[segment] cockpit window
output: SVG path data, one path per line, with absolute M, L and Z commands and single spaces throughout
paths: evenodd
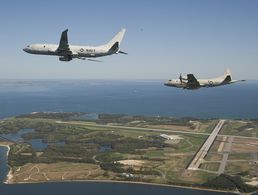
M 30 45 L 27 45 L 27 47 L 30 47 Z

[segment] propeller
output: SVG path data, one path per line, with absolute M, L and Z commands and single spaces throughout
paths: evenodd
M 182 73 L 180 73 L 179 79 L 182 84 L 183 77 L 182 79 Z

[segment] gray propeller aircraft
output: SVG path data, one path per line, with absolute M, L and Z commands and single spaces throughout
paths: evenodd
M 124 36 L 126 29 L 123 29 L 115 35 L 113 39 L 106 44 L 99 46 L 85 46 L 69 45 L 68 41 L 68 37 L 67 34 L 68 30 L 67 28 L 64 32 L 63 30 L 60 40 L 59 45 L 55 44 L 33 44 L 29 45 L 23 49 L 26 52 L 32 54 L 46 55 L 50 55 L 59 56 L 59 60 L 62 61 L 70 61 L 75 58 L 77 59 L 95 61 L 99 61 L 91 58 L 95 58 L 109 55 L 121 53 L 122 54 L 128 54 L 120 50 L 120 45 Z
M 164 84 L 166 86 L 179 88 L 188 89 L 192 90 L 201 88 L 202 87 L 213 87 L 225 85 L 234 83 L 239 82 L 246 81 L 244 80 L 232 80 L 232 77 L 229 69 L 227 69 L 223 75 L 219 77 L 210 79 L 196 79 L 194 75 L 192 74 L 187 74 L 187 76 L 186 77 L 181 75 L 181 73 L 179 79 L 176 79 L 170 80 Z

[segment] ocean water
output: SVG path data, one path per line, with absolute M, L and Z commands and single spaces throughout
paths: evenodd
M 257 102 L 258 96 L 258 81 L 251 81 L 213 88 L 204 88 L 197 90 L 185 90 L 167 87 L 163 85 L 163 81 L 149 81 L 145 80 L 139 81 L 135 81 L 75 80 L 4 80 L 0 80 L 0 118 L 27 113 L 43 111 L 48 112 L 80 111 L 94 113 L 113 113 L 132 114 L 155 115 L 182 117 L 213 118 L 258 118 L 258 106 Z
M 6 155 L 8 150 L 7 147 L 0 146 L 0 183 L 4 181 L 7 174 L 8 174 L 9 168 L 7 163 L 7 159 Z
M 58 194 L 67 195 L 72 195 L 70 194 L 77 195 L 110 195 L 190 195 L 221 195 L 232 194 L 230 193 L 225 193 L 213 192 L 197 190 L 187 189 L 172 187 L 167 187 L 147 185 L 132 184 L 118 183 L 109 183 L 87 182 L 66 182 L 62 183 L 56 183 L 34 184 L 26 184 L 4 185 L 0 185 L 0 195 L 19 195 L 23 194 L 30 195 L 60 195 Z

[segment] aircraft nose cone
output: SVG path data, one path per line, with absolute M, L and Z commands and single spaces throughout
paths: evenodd
M 28 48 L 23 48 L 24 53 L 25 52 L 28 52 L 29 51 Z

